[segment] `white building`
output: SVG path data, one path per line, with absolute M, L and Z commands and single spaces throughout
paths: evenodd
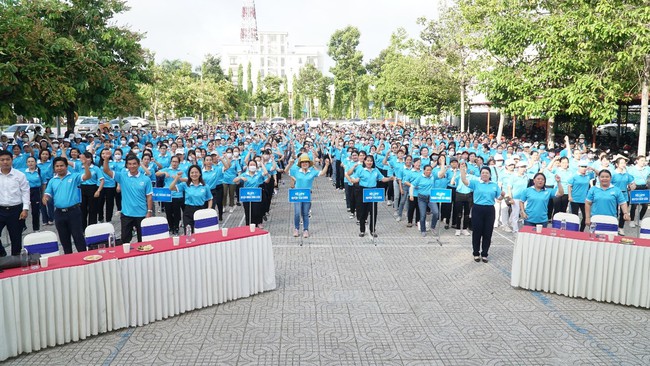
M 223 45 L 221 57 L 222 67 L 227 73 L 230 69 L 236 81 L 239 65 L 242 65 L 244 72 L 244 85 L 247 85 L 247 68 L 250 61 L 251 65 L 251 76 L 254 87 L 256 87 L 258 71 L 263 78 L 269 75 L 282 77 L 286 76 L 291 90 L 293 76 L 298 74 L 300 69 L 310 63 L 325 74 L 324 68 L 326 55 L 326 46 L 290 45 L 288 32 L 264 32 L 260 31 L 256 42 L 249 44 Z

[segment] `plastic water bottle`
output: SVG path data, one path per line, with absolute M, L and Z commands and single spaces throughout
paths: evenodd
M 114 253 L 115 251 L 116 240 L 114 234 L 110 233 L 108 237 L 108 241 L 109 253 Z
M 186 239 L 186 243 L 188 243 L 188 244 L 192 242 L 193 238 L 192 239 L 192 234 L 191 225 L 187 224 L 185 228 Z
M 27 271 L 29 268 L 29 254 L 27 249 L 26 248 L 22 248 L 20 254 L 20 260 L 22 271 Z
M 567 225 L 566 227 L 567 222 L 566 224 L 566 219 L 562 219 L 560 229 L 562 230 L 566 230 Z

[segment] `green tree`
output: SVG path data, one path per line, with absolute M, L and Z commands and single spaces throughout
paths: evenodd
M 221 57 L 210 54 L 206 55 L 201 67 L 202 74 L 204 79 L 209 79 L 217 83 L 223 80 L 231 81 L 231 79 L 227 79 L 226 75 L 223 70 L 221 66 Z
M 349 26 L 343 29 L 336 30 L 330 39 L 328 46 L 328 55 L 334 60 L 335 64 L 330 70 L 334 76 L 335 96 L 335 104 L 340 103 L 337 110 L 349 117 L 354 117 L 357 113 L 357 107 L 354 102 L 358 101 L 359 84 L 362 76 L 365 72 L 362 62 L 363 55 L 357 48 L 359 44 L 360 33 L 358 29 L 354 27 Z

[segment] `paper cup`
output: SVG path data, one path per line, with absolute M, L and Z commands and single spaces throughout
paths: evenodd
M 222 233 L 222 236 L 225 237 L 228 235 L 228 228 L 223 228 L 221 229 Z
M 255 230 L 256 224 L 251 224 L 249 225 L 250 231 L 250 232 L 254 232 Z
M 173 239 L 173 246 L 179 246 L 180 240 L 179 236 L 174 236 Z
M 130 245 L 130 243 L 126 243 L 122 245 L 123 249 L 124 254 L 125 253 L 129 253 L 131 248 Z
M 41 256 L 40 258 L 40 262 L 41 268 L 47 268 L 48 266 L 48 257 L 45 257 Z
M 536 225 L 536 232 L 538 233 L 542 233 L 542 228 L 544 227 L 540 224 Z
M 613 242 L 615 238 L 615 234 L 613 233 L 609 233 L 607 234 L 608 238 L 608 241 Z

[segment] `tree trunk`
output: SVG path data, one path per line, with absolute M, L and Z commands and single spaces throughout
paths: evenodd
M 76 105 L 73 103 L 69 103 L 67 108 L 66 109 L 66 123 L 67 131 L 71 132 L 72 133 L 74 132 L 75 122 L 76 117 L 75 114 Z
M 547 144 L 551 149 L 554 145 L 554 125 L 555 119 L 554 121 L 554 116 L 550 116 L 548 120 L 547 125 Z
M 649 94 L 650 72 L 650 55 L 646 55 L 645 60 L 645 65 L 642 77 L 641 109 L 640 114 L 640 119 L 639 138 L 637 155 L 646 155 L 647 130 L 648 128 L 648 104 Z
M 460 91 L 460 132 L 465 131 L 465 88 L 463 84 L 461 82 Z
M 499 141 L 500 143 L 503 132 L 503 130 L 505 122 L 505 114 L 501 110 L 499 114 L 500 115 L 499 122 L 496 139 L 498 143 Z

